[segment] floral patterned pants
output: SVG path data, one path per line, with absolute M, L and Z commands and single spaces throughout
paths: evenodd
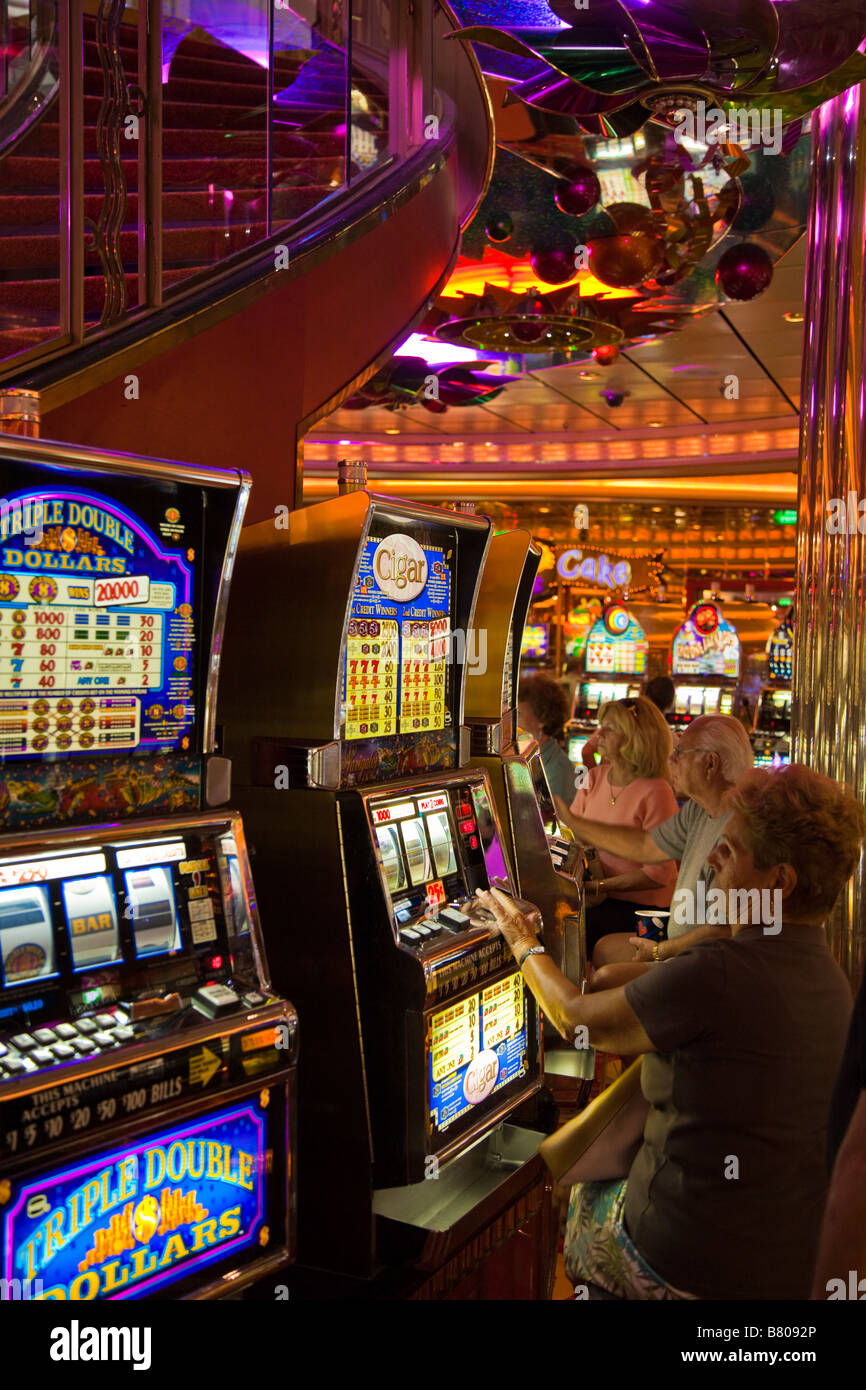
M 658 1300 L 691 1299 L 695 1296 L 676 1289 L 664 1281 L 641 1256 L 627 1232 L 623 1218 L 627 1179 L 577 1184 L 571 1190 L 564 1248 L 565 1271 L 573 1284 L 593 1284 L 620 1298 L 628 1300 Z

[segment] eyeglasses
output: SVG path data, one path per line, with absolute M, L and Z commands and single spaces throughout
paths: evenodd
M 696 753 L 707 753 L 715 751 L 701 746 L 683 748 L 678 746 L 674 748 L 669 756 L 669 761 L 677 761 L 680 757 Z

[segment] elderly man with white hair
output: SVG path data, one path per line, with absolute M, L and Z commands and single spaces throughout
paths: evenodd
M 705 939 L 730 935 L 728 925 L 693 925 L 693 909 L 713 882 L 713 869 L 705 862 L 724 832 L 730 813 L 723 803 L 725 795 L 753 764 L 752 744 L 742 724 L 731 716 L 711 715 L 698 718 L 688 726 L 670 757 L 674 788 L 678 798 L 689 798 L 675 815 L 650 831 L 576 817 L 560 798 L 556 798 L 558 813 L 580 842 L 626 860 L 642 864 L 660 863 L 673 858 L 681 862 L 671 906 L 667 941 L 656 943 L 625 933 L 612 933 L 599 939 L 592 959 L 596 967 L 667 959 Z M 594 981 L 595 988 L 624 983 L 620 969 L 599 974 Z M 704 883 L 704 894 L 698 895 L 698 883 Z

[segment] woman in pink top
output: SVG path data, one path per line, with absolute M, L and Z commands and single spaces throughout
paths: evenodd
M 601 709 L 597 748 L 603 760 L 601 765 L 590 770 L 570 809 L 575 815 L 619 825 L 639 827 L 649 831 L 677 813 L 678 806 L 666 774 L 673 740 L 667 723 L 655 705 L 642 697 L 611 703 Z M 586 884 L 586 927 L 587 955 L 591 955 L 601 935 L 635 930 L 635 908 L 669 908 L 678 873 L 675 861 L 642 866 L 610 854 L 599 853 L 603 876 Z

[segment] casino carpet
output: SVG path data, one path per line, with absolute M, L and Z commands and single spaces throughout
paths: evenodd
M 163 278 L 165 289 L 265 237 L 267 161 L 267 75 L 259 64 L 199 29 L 183 37 L 172 55 L 169 80 L 163 91 Z M 56 101 L 0 164 L 0 359 L 57 336 L 60 316 L 60 269 L 63 247 L 59 225 L 60 147 L 59 110 Z M 329 196 L 342 181 L 346 143 L 343 55 L 331 46 L 280 53 L 275 60 L 275 98 L 273 224 L 290 223 Z M 84 76 L 84 184 L 85 246 L 84 312 L 87 324 L 99 322 L 105 292 L 91 228 L 102 210 L 104 179 L 97 153 L 97 122 L 103 86 L 93 20 L 85 17 Z M 120 140 L 128 195 L 121 240 L 128 308 L 138 304 L 138 173 L 136 140 Z M 137 31 L 133 25 L 121 29 L 120 58 L 130 83 L 137 70 Z M 380 150 L 387 141 L 384 119 L 372 116 L 372 136 Z M 378 106 L 372 85 L 353 71 L 353 82 Z

